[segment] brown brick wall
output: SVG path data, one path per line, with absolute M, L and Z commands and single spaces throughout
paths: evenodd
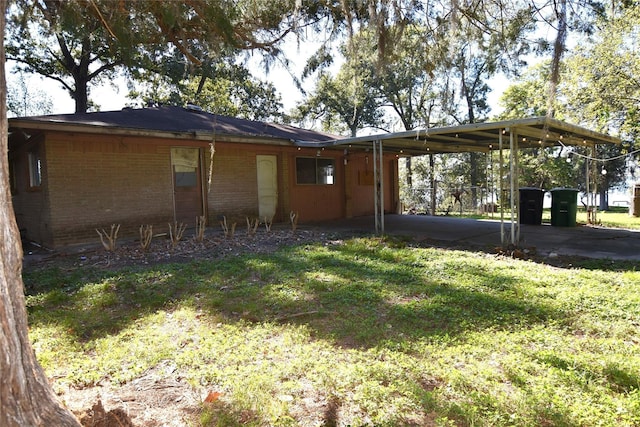
M 11 164 L 13 178 L 12 195 L 12 202 L 17 223 L 23 237 L 29 240 L 45 246 L 52 246 L 52 236 L 50 214 L 48 203 L 46 156 L 46 151 L 44 147 L 44 139 L 40 138 L 30 143 L 19 147 L 16 151 L 12 152 L 9 160 Z M 39 151 L 42 164 L 42 186 L 37 189 L 29 189 L 29 180 L 28 152 L 32 150 Z
M 288 176 L 287 153 L 295 153 L 295 148 L 285 147 L 274 147 L 249 144 L 240 144 L 217 142 L 213 165 L 213 172 L 211 189 L 208 195 L 208 203 L 209 223 L 217 226 L 220 216 L 234 217 L 244 223 L 246 216 L 254 217 L 258 216 L 258 202 L 257 169 L 256 155 L 273 155 L 277 156 L 278 180 L 278 202 L 275 222 L 288 221 L 289 209 L 289 197 L 287 191 L 289 187 Z M 208 169 L 209 158 L 205 162 Z
M 209 218 L 214 224 L 218 224 L 218 217 L 224 215 L 228 217 L 235 216 L 244 217 L 245 215 L 256 216 L 258 212 L 257 177 L 256 160 L 256 149 L 250 146 L 241 144 L 234 146 L 229 144 L 217 143 L 213 163 L 212 183 L 208 196 L 208 202 Z
M 58 134 L 47 138 L 47 160 L 49 198 L 55 247 L 73 242 L 99 239 L 95 229 L 109 229 L 111 224 L 121 224 L 120 236 L 137 236 L 140 225 L 145 224 L 168 227 L 167 222 L 173 219 L 172 181 L 169 145 L 157 145 L 120 138 L 113 138 L 101 136 Z
M 256 216 L 258 211 L 256 155 L 276 155 L 278 164 L 278 185 L 279 197 L 275 222 L 288 222 L 290 211 L 298 212 L 300 223 L 335 219 L 347 216 L 369 215 L 373 213 L 373 187 L 359 182 L 358 172 L 372 167 L 371 158 L 366 165 L 364 154 L 352 155 L 345 169 L 343 150 L 326 150 L 321 153 L 323 158 L 334 158 L 336 168 L 334 185 L 297 185 L 296 180 L 295 160 L 297 156 L 309 157 L 317 154 L 316 150 L 242 143 L 216 142 L 211 187 L 207 185 L 210 163 L 208 143 L 167 139 L 50 132 L 42 141 L 43 185 L 40 191 L 28 191 L 19 188 L 14 195 L 14 205 L 20 228 L 27 229 L 29 238 L 51 247 L 80 243 L 99 243 L 96 229 L 109 230 L 111 224 L 121 224 L 120 237 L 137 237 L 141 224 L 152 224 L 156 233 L 166 232 L 173 219 L 173 184 L 169 150 L 174 146 L 202 147 L 203 181 L 209 226 L 218 227 L 220 215 L 234 216 L 244 225 L 244 216 Z M 395 160 L 388 159 L 385 168 L 385 210 L 392 210 L 397 193 Z M 11 152 L 15 167 L 26 169 L 25 146 Z M 15 174 L 22 176 L 16 186 L 24 186 L 28 181 L 28 172 L 15 170 Z M 350 189 L 345 191 L 345 180 Z

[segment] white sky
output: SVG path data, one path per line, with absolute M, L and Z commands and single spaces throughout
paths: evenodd
M 272 83 L 282 98 L 284 109 L 288 112 L 299 102 L 303 100 L 303 93 L 295 86 L 291 74 L 281 65 L 277 63 L 272 65 L 268 73 L 258 64 L 258 58 L 249 60 L 249 66 L 255 77 Z M 25 75 L 28 83 L 28 88 L 35 93 L 42 91 L 50 97 L 53 103 L 53 114 L 66 114 L 75 112 L 75 103 L 61 84 L 53 80 L 35 75 Z M 91 88 L 90 100 L 98 105 L 101 111 L 121 110 L 129 101 L 126 97 L 128 91 L 124 78 L 120 77 L 111 83 Z M 291 71 L 298 75 L 302 72 L 307 59 L 313 52 L 309 47 L 303 50 L 294 47 L 290 51 L 289 59 Z M 501 95 L 511 82 L 503 77 L 496 77 L 491 80 L 492 91 L 489 95 L 489 103 L 492 108 L 492 115 L 498 112 L 498 101 Z M 10 86 L 17 78 L 12 74 L 12 64 L 7 63 L 7 82 Z M 306 90 L 312 90 L 315 84 L 315 77 L 311 76 L 302 82 Z

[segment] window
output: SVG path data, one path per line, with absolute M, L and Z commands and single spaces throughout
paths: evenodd
M 313 184 L 330 185 L 334 184 L 334 180 L 335 168 L 333 159 L 319 158 L 312 158 L 298 157 L 296 160 L 296 176 L 297 184 Z
M 34 151 L 28 153 L 29 180 L 29 188 L 40 188 L 42 181 L 41 161 L 39 153 Z
M 189 171 L 183 172 L 179 172 L 176 167 L 175 174 L 175 183 L 176 187 L 193 187 L 197 185 L 197 173 L 196 169 Z
M 176 147 L 171 149 L 171 159 L 174 171 L 175 187 L 194 187 L 198 185 L 198 178 L 199 150 L 192 148 L 182 148 Z

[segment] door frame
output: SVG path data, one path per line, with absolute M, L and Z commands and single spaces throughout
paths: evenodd
M 173 154 L 172 150 L 175 148 L 188 149 L 193 149 L 198 151 L 198 169 L 197 174 L 199 189 L 198 189 L 200 200 L 200 210 L 205 218 L 205 223 L 208 223 L 208 201 L 206 195 L 204 182 L 206 177 L 205 172 L 203 151 L 200 147 L 180 146 L 170 146 L 170 161 L 171 183 L 173 220 L 177 222 L 176 189 L 175 173 L 173 161 Z
M 262 157 L 264 158 L 268 157 L 273 159 L 275 168 L 274 185 L 275 183 L 275 201 L 274 216 L 274 220 L 278 220 L 280 216 L 279 214 L 280 204 L 280 190 L 279 171 L 280 167 L 279 162 L 279 156 L 276 154 L 256 154 L 256 187 L 258 207 L 257 205 L 258 216 L 260 217 L 260 190 L 259 173 L 260 163 L 259 159 Z

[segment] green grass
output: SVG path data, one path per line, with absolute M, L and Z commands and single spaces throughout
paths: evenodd
M 613 207 L 607 211 L 597 211 L 596 215 L 596 219 L 599 224 L 605 227 L 633 229 L 637 230 L 640 229 L 640 217 L 629 215 L 628 208 Z M 576 220 L 580 223 L 587 223 L 587 212 L 583 209 L 578 209 Z
M 84 269 L 26 271 L 25 275 L 31 339 L 39 359 L 57 389 L 88 386 L 103 381 L 127 383 L 160 363 L 170 363 L 197 389 L 222 392 L 220 400 L 207 406 L 192 425 L 215 426 L 376 425 L 553 426 L 640 425 L 640 275 L 636 264 L 592 261 L 566 269 L 470 252 L 411 247 L 398 240 L 360 238 L 333 244 L 292 247 L 270 254 L 112 271 Z
M 640 230 L 640 217 L 629 215 L 628 208 L 612 207 L 607 211 L 602 211 L 598 210 L 596 213 L 596 221 L 598 225 L 610 228 L 619 228 L 635 230 Z M 465 213 L 460 217 L 475 219 L 489 219 L 500 220 L 500 212 L 492 214 L 473 214 Z M 578 207 L 576 217 L 576 224 L 588 224 L 588 216 L 586 211 L 583 207 Z M 542 218 L 542 223 L 550 223 L 551 219 L 551 209 L 543 209 Z M 505 212 L 505 219 L 509 219 L 510 212 Z M 450 216 L 461 216 L 454 212 Z

